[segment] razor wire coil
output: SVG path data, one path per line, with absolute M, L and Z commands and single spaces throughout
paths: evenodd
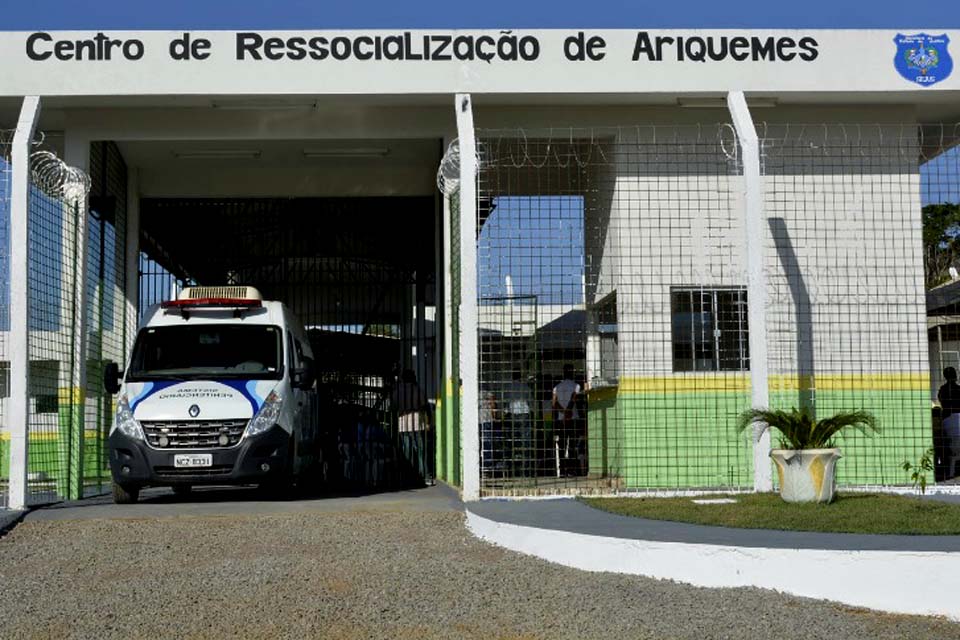
M 79 204 L 85 200 L 91 189 L 91 179 L 85 172 L 69 165 L 52 152 L 48 151 L 38 151 L 31 154 L 30 158 L 31 180 L 33 185 L 49 196 L 61 199 L 68 204 Z

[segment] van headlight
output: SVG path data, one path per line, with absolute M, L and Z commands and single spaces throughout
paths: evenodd
M 115 424 L 115 428 L 126 436 L 136 440 L 145 440 L 144 435 L 140 425 L 134 417 L 125 394 L 120 397 L 117 408 Z
M 282 406 L 282 395 L 272 390 L 257 413 L 249 422 L 245 432 L 247 436 L 255 436 L 265 432 L 277 424 L 280 418 Z

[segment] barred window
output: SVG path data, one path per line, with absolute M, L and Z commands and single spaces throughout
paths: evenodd
M 744 371 L 749 369 L 747 314 L 747 294 L 744 288 L 685 288 L 673 287 L 671 293 L 673 370 L 677 372 L 706 371 Z

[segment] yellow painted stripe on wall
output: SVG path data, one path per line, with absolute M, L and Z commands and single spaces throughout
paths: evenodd
M 47 431 L 43 432 L 31 432 L 29 435 L 29 441 L 38 441 L 57 440 L 62 436 L 56 431 Z M 84 437 L 85 441 L 91 441 L 96 439 L 98 435 L 97 430 L 85 429 L 84 432 Z M 11 441 L 11 434 L 8 432 L 2 432 L 0 435 L 0 441 Z
M 82 404 L 85 395 L 80 387 L 63 387 L 58 389 L 58 399 L 61 404 Z
M 890 373 L 868 374 L 864 373 L 844 374 L 820 374 L 813 376 L 781 375 L 770 377 L 770 390 L 782 390 L 786 391 L 799 390 L 844 391 L 912 391 L 930 390 L 930 377 L 928 373 L 915 373 Z
M 926 391 L 930 389 L 930 376 L 926 373 L 895 373 L 857 374 L 820 374 L 815 376 L 775 375 L 769 377 L 769 390 L 774 391 L 818 390 L 823 391 Z M 722 392 L 745 393 L 750 392 L 750 376 L 741 374 L 710 374 L 704 375 L 690 375 L 631 377 L 620 378 L 619 393 L 668 393 Z
M 673 376 L 627 377 L 620 378 L 619 393 L 684 393 L 716 391 L 721 392 L 749 392 L 750 387 L 749 377 L 744 375 L 698 375 L 694 376 L 677 375 Z

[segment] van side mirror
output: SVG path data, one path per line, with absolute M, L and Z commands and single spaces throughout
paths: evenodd
M 307 356 L 302 356 L 302 366 L 294 371 L 291 382 L 296 387 L 304 390 L 308 390 L 312 388 L 316 379 L 316 372 L 314 360 Z
M 109 394 L 113 395 L 119 392 L 121 387 L 121 381 L 122 377 L 117 363 L 111 361 L 107 361 L 104 367 L 103 374 L 103 382 L 104 388 Z

